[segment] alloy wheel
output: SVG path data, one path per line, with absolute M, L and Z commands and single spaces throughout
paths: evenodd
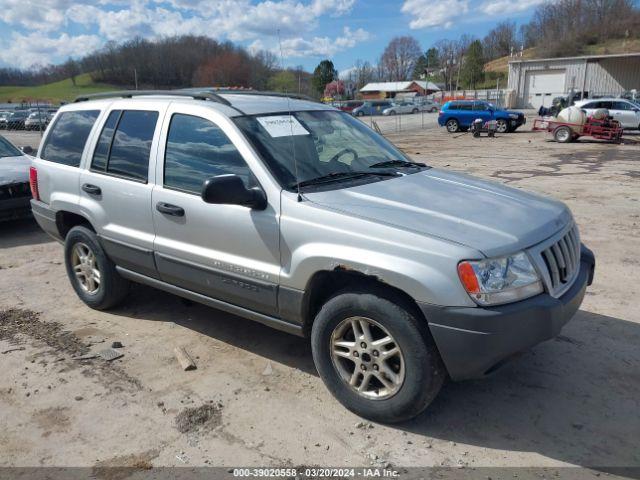
M 388 331 L 376 321 L 365 317 L 349 317 L 341 322 L 334 330 L 330 340 L 331 356 L 333 364 L 341 379 L 357 394 L 368 399 L 379 400 L 388 398 L 396 394 L 403 385 L 405 378 L 405 364 L 402 352 L 399 345 Z
M 75 244 L 72 251 L 71 260 L 72 269 L 76 277 L 79 284 L 84 291 L 92 295 L 97 293 L 100 287 L 101 275 L 94 252 L 84 243 L 80 242 Z

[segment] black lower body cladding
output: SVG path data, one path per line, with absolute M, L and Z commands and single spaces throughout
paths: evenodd
M 579 309 L 587 287 L 592 282 L 595 266 L 595 258 L 592 252 L 583 245 L 581 255 L 581 264 L 579 273 L 570 289 L 561 298 L 555 298 L 545 293 L 519 302 L 487 308 L 475 307 L 445 307 L 423 304 L 418 304 L 428 321 L 431 332 L 450 376 L 454 381 L 482 377 L 510 357 L 548 339 L 554 338 Z

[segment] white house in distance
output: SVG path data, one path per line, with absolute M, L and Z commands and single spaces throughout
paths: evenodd
M 372 82 L 367 84 L 359 90 L 363 99 L 376 99 L 401 97 L 405 98 L 415 96 L 424 96 L 441 90 L 433 83 L 428 81 L 418 80 L 410 80 L 412 81 L 392 82 Z

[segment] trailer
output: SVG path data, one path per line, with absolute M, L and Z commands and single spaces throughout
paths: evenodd
M 545 131 L 553 134 L 554 139 L 560 143 L 568 143 L 576 140 L 582 136 L 589 136 L 598 139 L 619 143 L 623 133 L 623 129 L 618 121 L 609 118 L 603 119 L 597 119 L 588 117 L 586 122 L 582 125 L 544 118 L 534 120 L 532 131 Z

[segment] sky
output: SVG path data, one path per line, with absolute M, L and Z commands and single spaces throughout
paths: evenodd
M 389 41 L 396 36 L 413 35 L 425 50 L 441 38 L 457 38 L 463 33 L 483 37 L 497 22 L 508 19 L 521 23 L 527 21 L 535 7 L 544 0 L 219 0 L 0 0 L 0 66 L 24 68 L 63 62 L 68 58 L 79 58 L 111 41 L 120 42 L 138 36 L 150 39 L 183 34 L 204 35 L 220 40 L 229 40 L 244 46 L 251 51 L 271 50 L 281 58 L 284 66 L 302 66 L 310 71 L 324 58 L 330 58 L 339 71 L 346 71 L 359 59 L 375 63 Z

